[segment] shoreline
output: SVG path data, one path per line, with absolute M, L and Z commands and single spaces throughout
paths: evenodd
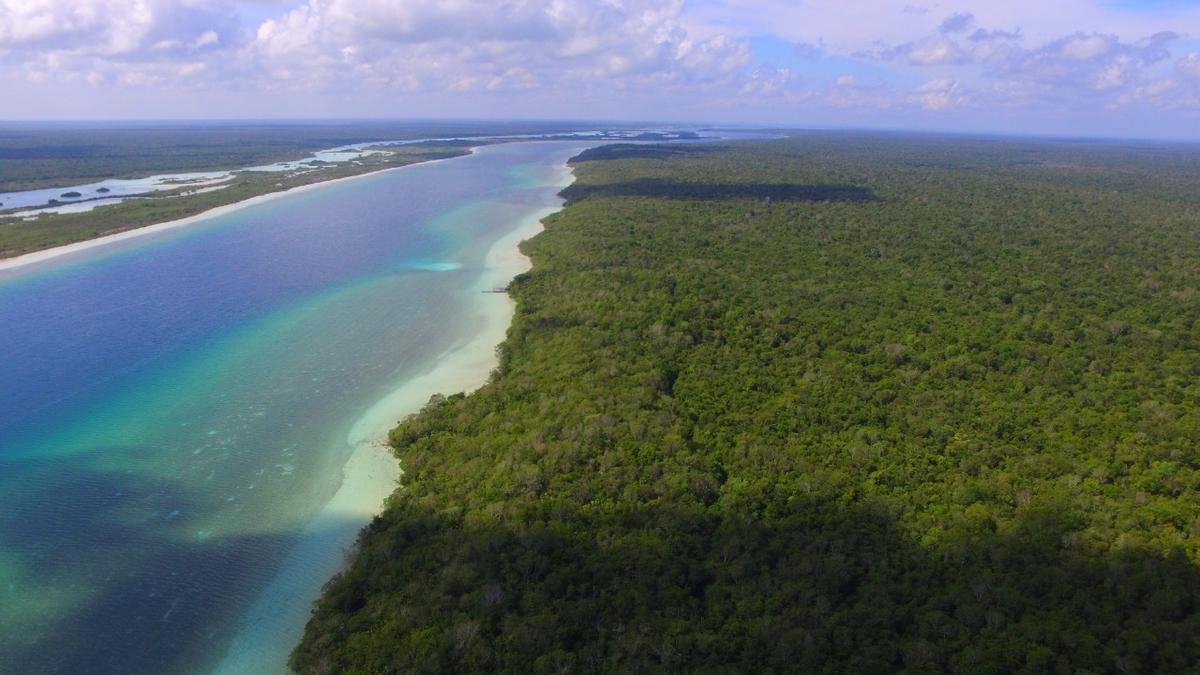
M 212 672 L 222 674 L 287 672 L 287 658 L 300 640 L 314 604 L 327 582 L 347 567 L 360 530 L 385 508 L 387 499 L 398 489 L 403 471 L 386 442 L 388 432 L 406 416 L 418 413 L 434 394 L 469 393 L 487 384 L 499 360 L 494 349 L 505 340 L 515 312 L 516 303 L 506 295 L 480 292 L 509 283 L 514 277 L 531 269 L 531 261 L 519 249 L 521 243 L 543 231 L 542 220 L 564 208 L 562 199 L 557 206 L 541 208 L 514 224 L 514 229 L 490 246 L 477 286 L 467 290 L 476 315 L 473 330 L 437 357 L 431 369 L 401 383 L 399 387 L 367 409 L 352 427 L 345 440 L 354 450 L 343 469 L 343 481 L 330 501 L 315 515 L 267 588 L 257 597 L 241 620 L 222 660 Z M 564 163 L 555 185 L 561 189 L 572 183 L 574 170 Z
M 8 258 L 0 258 L 0 272 L 8 272 L 58 258 L 135 239 L 189 226 L 263 203 L 327 186 L 409 168 L 457 159 L 475 153 L 480 146 L 468 147 L 468 155 L 428 160 L 331 179 L 258 195 L 233 203 L 215 207 L 199 213 L 179 219 L 146 225 L 86 240 L 31 252 Z

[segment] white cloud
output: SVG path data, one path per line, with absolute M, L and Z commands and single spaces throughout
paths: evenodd
M 221 32 L 230 31 L 235 24 L 233 11 L 228 2 L 220 0 L 185 0 L 179 3 L 168 0 L 0 0 L 0 48 L 45 53 L 50 51 L 124 58 L 145 56 L 156 49 L 177 48 L 189 43 L 199 47 L 218 44 Z
M 832 50 L 848 54 L 868 50 L 875 41 L 899 45 L 940 28 L 960 29 L 968 14 L 973 20 L 970 25 L 999 27 L 1007 31 L 1020 30 L 1024 36 L 1037 43 L 1045 43 L 1077 32 L 1115 35 L 1123 41 L 1132 41 L 1165 29 L 1194 34 L 1200 29 L 1200 6 L 1180 3 L 1151 12 L 1138 9 L 1136 2 L 1111 2 L 1104 0 L 1009 0 L 1003 2 L 984 2 L 980 0 L 961 0 L 951 3 L 920 3 L 916 5 L 890 0 L 856 0 L 852 4 L 841 0 L 706 0 L 689 8 L 690 25 L 701 31 L 706 26 L 715 26 L 734 37 L 770 34 L 793 42 L 812 41 L 823 38 Z
M 1168 80 L 1160 80 L 1139 88 L 1138 93 L 1146 97 L 1157 97 L 1174 89 L 1177 85 L 1174 81 Z
M 907 46 L 904 49 L 909 63 L 922 66 L 960 64 L 969 60 L 968 55 L 952 40 L 942 37 L 930 37 Z
M 70 8 L 53 2 L 35 0 L 31 1 L 3 0 L 0 4 L 0 44 L 9 47 L 36 42 L 58 33 L 75 30 L 90 23 L 86 6 L 77 13 L 66 11 Z
M 1173 33 L 1161 32 L 1133 43 L 1122 41 L 1113 35 L 1075 34 L 1014 55 L 998 66 L 998 75 L 1034 85 L 1052 85 L 1058 88 L 1063 96 L 1075 96 L 1084 91 L 1105 92 L 1137 86 L 1145 81 L 1154 65 L 1169 57 L 1166 46 L 1179 37 Z
M 220 44 L 220 38 L 217 32 L 211 29 L 205 31 L 192 42 L 192 47 L 198 49 L 209 46 L 214 46 Z
M 1175 32 L 1161 31 L 1128 42 L 1115 35 L 1077 32 L 1034 46 L 1027 45 L 1020 30 L 991 30 L 985 27 L 966 33 L 977 23 L 970 15 L 953 15 L 921 38 L 893 47 L 880 45 L 860 56 L 885 63 L 902 63 L 971 79 L 973 98 L 986 99 L 995 107 L 1046 107 L 1079 106 L 1082 101 L 1105 96 L 1110 103 L 1132 96 L 1135 89 L 1145 86 L 1157 73 L 1156 66 L 1170 56 L 1169 46 L 1180 38 Z M 934 91 L 921 89 L 906 98 L 929 109 L 956 107 L 967 100 L 960 90 L 943 87 Z M 1191 62 L 1179 62 L 1181 71 L 1187 70 Z M 950 80 L 939 79 L 927 84 L 946 83 Z
M 1060 48 L 1063 56 L 1068 59 L 1076 61 L 1089 61 L 1109 53 L 1113 48 L 1116 41 L 1114 37 L 1095 35 L 1078 35 L 1063 42 Z
M 1189 79 L 1200 81 L 1200 53 L 1196 52 L 1192 52 L 1179 59 L 1174 65 L 1180 74 Z
M 143 70 L 135 70 L 123 74 L 120 78 L 121 82 L 126 85 L 140 87 L 157 86 L 163 83 L 164 78 L 154 73 Z
M 962 95 L 959 83 L 955 79 L 944 78 L 927 82 L 916 88 L 914 95 L 910 96 L 910 101 L 918 103 L 925 109 L 933 111 L 939 111 L 957 107 L 964 105 L 968 100 L 966 96 Z
M 764 117 L 798 119 L 796 110 L 831 112 L 834 124 L 848 118 L 841 111 L 888 111 L 915 116 L 936 109 L 938 121 L 998 110 L 1027 113 L 1031 119 L 1067 119 L 1078 112 L 1127 105 L 1177 109 L 1200 97 L 1200 52 L 1166 28 L 1195 39 L 1200 33 L 1200 7 L 1138 12 L 1105 0 L 905 2 L 889 0 L 561 0 L 0 0 L 0 77 L 23 87 L 21 100 L 50 99 L 30 82 L 63 92 L 87 82 L 117 98 L 122 87 L 142 87 L 141 100 L 170 99 L 183 108 L 188 91 L 254 102 L 258 110 L 279 111 L 279 105 L 256 102 L 271 97 L 323 102 L 312 110 L 332 111 L 340 100 L 375 101 L 369 114 L 410 114 L 413 104 L 430 102 L 422 112 L 537 115 L 549 114 L 686 117 L 693 111 L 721 111 L 736 120 L 756 110 Z
M 794 73 L 787 69 L 776 69 L 762 68 L 755 71 L 742 87 L 742 92 L 748 94 L 763 95 L 772 94 L 784 90 L 794 79 Z
M 260 24 L 253 49 L 267 71 L 295 86 L 322 88 L 346 76 L 369 71 L 376 80 L 430 91 L 521 90 L 539 86 L 567 90 L 582 86 L 627 89 L 645 86 L 726 84 L 736 88 L 758 79 L 751 70 L 752 56 L 746 44 L 718 33 L 698 40 L 679 23 L 683 1 L 629 0 L 599 3 L 588 0 L 530 0 L 507 3 L 478 0 L 393 2 L 389 0 L 310 0 L 279 17 Z M 356 57 L 347 61 L 348 48 Z M 297 80 L 298 68 L 306 74 Z
M 1125 86 L 1134 76 L 1134 65 L 1128 56 L 1122 56 L 1102 67 L 1093 80 L 1093 87 L 1098 90 L 1109 90 Z
M 204 72 L 207 68 L 206 64 L 198 62 L 184 63 L 176 68 L 176 74 L 182 77 L 189 77 Z

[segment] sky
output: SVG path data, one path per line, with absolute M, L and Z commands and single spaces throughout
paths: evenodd
M 340 118 L 510 118 L 666 121 L 1059 135 L 1200 139 L 1200 0 L 1033 0 L 977 1 L 875 0 L 0 0 L 0 119 Z

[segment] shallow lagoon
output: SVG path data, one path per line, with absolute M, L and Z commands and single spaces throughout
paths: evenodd
M 586 146 L 579 143 L 524 143 L 487 147 L 468 157 L 377 174 L 276 199 L 185 228 L 149 235 L 3 273 L 0 282 L 0 498 L 0 672 L 208 672 L 225 656 L 236 634 L 243 650 L 270 606 L 265 590 L 284 582 L 293 601 L 278 611 L 301 622 L 323 578 L 281 580 L 278 575 L 319 564 L 335 569 L 363 516 L 352 509 L 317 517 L 342 485 L 343 470 L 357 447 L 376 439 L 425 392 L 389 397 L 414 379 L 438 389 L 430 375 L 509 311 L 505 296 L 480 292 L 496 283 L 495 243 L 559 206 L 565 160 Z

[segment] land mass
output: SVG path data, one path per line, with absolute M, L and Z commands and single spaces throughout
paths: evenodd
M 1200 150 L 1170 146 L 810 133 L 777 142 L 603 149 L 577 157 L 569 205 L 524 247 L 534 266 L 508 288 L 518 307 L 492 381 L 471 396 L 439 396 L 390 434 L 406 475 L 389 508 L 362 533 L 356 561 L 328 587 L 290 664 L 299 672 L 1186 672 L 1200 660 L 1200 473 L 1195 439 L 1200 428 L 1200 268 Z
M 584 122 L 420 122 L 347 120 L 343 121 L 304 121 L 114 122 L 37 122 L 0 124 L 0 193 L 74 185 L 111 178 L 133 178 L 177 172 L 221 171 L 307 158 L 317 151 L 344 145 L 420 139 L 556 133 L 565 134 L 595 128 Z
M 82 213 L 44 213 L 28 216 L 3 218 L 4 212 L 0 210 L 0 258 L 11 257 L 188 217 L 255 197 L 311 184 L 349 177 L 430 160 L 443 159 L 468 153 L 469 149 L 457 147 L 400 146 L 364 156 L 353 162 L 328 163 L 284 172 L 236 171 L 229 180 L 207 188 L 183 184 L 174 189 L 127 197 L 119 203 L 101 205 Z M 44 208 L 106 199 L 100 197 L 62 202 L 51 200 Z M 9 209 L 9 214 L 29 212 L 28 208 Z
M 106 186 L 96 189 L 93 197 L 72 189 L 33 207 L 0 207 L 0 259 L 61 246 L 180 219 L 270 193 L 411 164 L 467 154 L 473 146 L 524 139 L 578 140 L 580 132 L 594 139 L 653 141 L 695 139 L 698 134 L 690 131 L 649 131 L 630 128 L 588 132 L 577 124 L 493 124 L 487 127 L 454 124 L 396 125 L 398 124 L 332 124 L 205 125 L 198 127 L 151 126 L 113 127 L 28 125 L 0 137 L 0 192 L 52 187 L 121 176 L 141 177 L 170 172 L 232 171 L 231 179 L 203 185 L 183 181 L 174 189 L 114 197 Z M 338 142 L 355 145 L 365 151 L 358 159 L 334 162 L 311 158 L 313 152 L 333 147 Z M 294 168 L 284 171 L 246 171 L 239 168 L 278 161 L 298 162 Z M 60 207 L 90 203 L 95 207 L 83 212 L 60 211 Z M 433 134 L 465 134 L 465 138 L 418 140 Z

